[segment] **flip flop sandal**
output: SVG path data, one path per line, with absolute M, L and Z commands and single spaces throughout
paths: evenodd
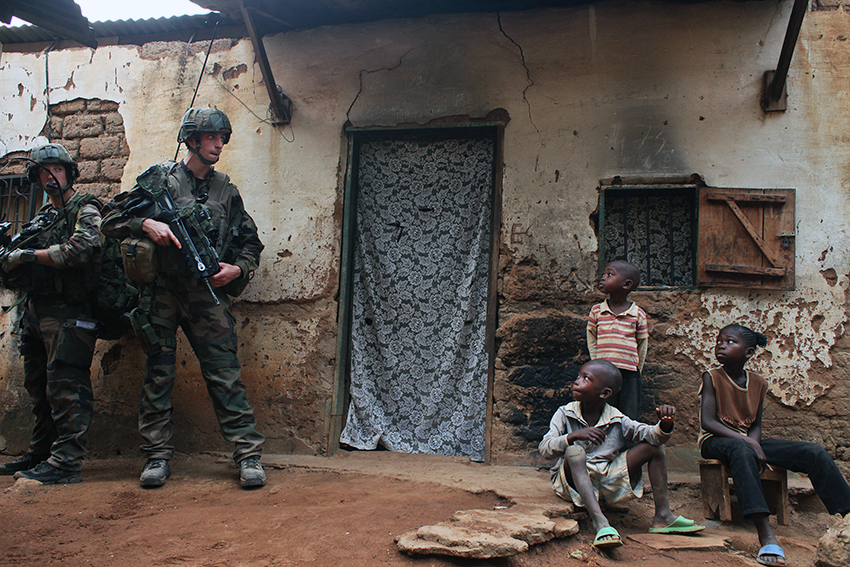
M 615 528 L 609 526 L 600 529 L 596 535 L 592 545 L 598 549 L 609 549 L 618 547 L 622 545 L 622 541 L 618 532 Z
M 773 544 L 769 544 L 762 547 L 757 554 L 756 560 L 759 564 L 771 566 L 783 566 L 786 564 L 784 551 L 779 545 Z M 768 556 L 781 557 L 781 562 L 776 562 L 768 563 L 764 558 Z
M 649 527 L 649 533 L 664 534 L 688 534 L 704 530 L 706 526 L 700 525 L 696 525 L 694 521 L 686 518 L 680 515 L 672 522 L 666 526 L 662 527 Z

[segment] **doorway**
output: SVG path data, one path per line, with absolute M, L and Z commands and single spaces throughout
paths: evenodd
M 351 178 L 353 231 L 349 240 L 350 294 L 342 300 L 349 302 L 348 355 L 346 364 L 349 405 L 339 442 L 358 449 L 384 448 L 391 451 L 466 456 L 475 461 L 484 461 L 489 389 L 492 382 L 492 288 L 497 132 L 496 127 L 384 132 L 353 133 Z

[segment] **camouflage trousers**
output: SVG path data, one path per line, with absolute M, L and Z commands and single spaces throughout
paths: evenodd
M 86 453 L 85 438 L 93 415 L 93 397 L 90 370 L 96 339 L 95 322 L 91 319 L 88 306 L 69 305 L 56 296 L 36 296 L 27 298 L 21 320 L 21 354 L 24 360 L 24 385 L 32 401 L 35 423 L 28 451 L 37 455 L 51 454 L 47 462 L 58 468 L 74 471 L 80 470 L 81 460 Z
M 175 451 L 171 441 L 174 432 L 172 395 L 176 374 L 176 329 L 178 325 L 182 328 L 198 359 L 202 373 L 223 437 L 236 445 L 232 457 L 237 463 L 247 457 L 261 454 L 265 437 L 257 431 L 255 418 L 241 376 L 241 368 L 237 358 L 237 339 L 233 318 L 230 312 L 231 298 L 220 292 L 221 305 L 215 305 L 207 288 L 191 277 L 161 275 L 158 279 L 151 305 L 151 316 L 170 323 L 171 327 L 156 325 L 157 334 L 165 345 L 147 358 L 139 423 L 139 431 L 145 442 L 140 449 L 150 458 L 170 459 Z

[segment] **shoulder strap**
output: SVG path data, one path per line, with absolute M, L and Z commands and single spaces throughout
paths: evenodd
M 76 224 L 77 217 L 80 209 L 87 204 L 93 204 L 99 211 L 102 210 L 102 202 L 95 196 L 88 193 L 75 193 L 69 201 L 65 204 L 63 214 L 57 216 L 56 225 L 62 220 L 71 224 Z

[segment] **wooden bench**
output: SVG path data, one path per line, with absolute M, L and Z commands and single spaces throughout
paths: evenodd
M 728 467 L 719 460 L 711 459 L 698 459 L 700 468 L 701 488 L 705 518 L 712 519 L 718 518 L 722 521 L 727 522 L 732 520 L 730 486 L 732 482 L 729 472 Z M 762 485 L 766 501 L 771 514 L 775 514 L 780 525 L 789 525 L 789 506 L 787 476 L 787 470 L 783 468 L 774 466 L 772 471 L 767 469 L 761 474 Z

